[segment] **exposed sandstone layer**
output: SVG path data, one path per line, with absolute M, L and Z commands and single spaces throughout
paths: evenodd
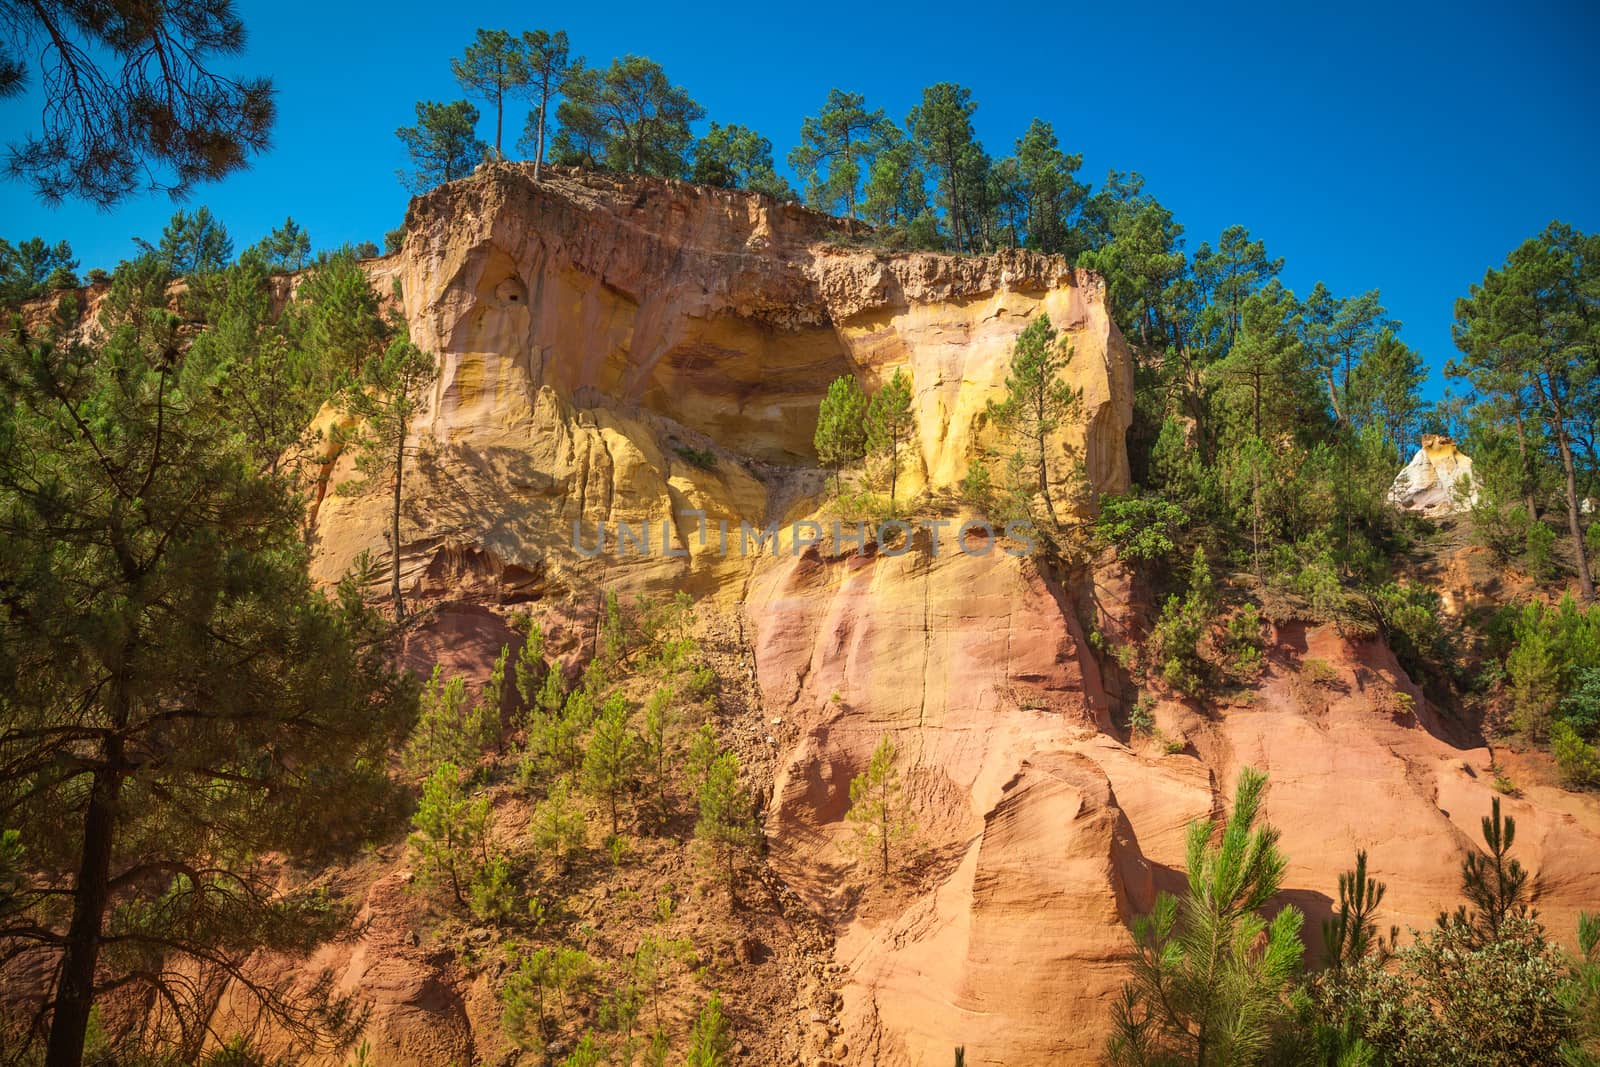
M 1183 751 L 1126 739 L 1114 725 L 1115 679 L 1102 671 L 1086 623 L 1115 648 L 1143 632 L 1135 582 L 1113 562 L 1092 575 L 1056 576 L 998 550 L 976 558 L 917 539 L 907 554 L 824 550 L 725 559 L 677 513 L 691 507 L 737 525 L 812 515 L 822 496 L 810 449 L 816 405 L 831 378 L 853 370 L 871 385 L 902 366 L 914 376 L 919 449 L 909 488 L 947 489 L 962 477 L 984 434 L 982 412 L 1001 387 L 1012 340 L 1030 315 L 1043 311 L 1070 337 L 1086 417 L 1056 444 L 1082 452 L 1092 487 L 1114 493 L 1128 484 L 1123 435 L 1131 414 L 1131 365 L 1096 279 L 1043 256 L 886 255 L 846 246 L 847 225 L 758 197 L 662 182 L 564 174 L 538 186 L 507 165 L 414 201 L 405 250 L 373 268 L 382 287 L 398 278 L 413 339 L 440 354 L 443 373 L 417 436 L 401 548 L 408 590 L 423 597 L 571 610 L 607 585 L 629 590 L 688 588 L 743 616 L 763 704 L 759 720 L 736 727 L 776 750 L 766 817 L 772 867 L 835 931 L 844 984 L 838 1015 L 810 1025 L 808 1063 L 941 1066 L 961 1044 L 971 1065 L 1095 1062 L 1131 944 L 1127 922 L 1182 881 L 1185 824 L 1220 812 L 1242 765 L 1271 772 L 1268 812 L 1292 861 L 1284 900 L 1306 909 L 1311 940 L 1357 847 L 1391 888 L 1379 923 L 1424 926 L 1458 899 L 1458 866 L 1492 797 L 1489 751 L 1460 745 L 1381 644 L 1346 642 L 1334 629 L 1285 628 L 1249 701 L 1205 711 L 1165 702 L 1156 720 Z M 1600 812 L 1592 800 L 1538 786 L 1507 802 L 1547 920 L 1563 936 L 1600 886 Z M 849 784 L 883 735 L 893 738 L 918 826 L 916 861 L 884 887 L 850 849 Z M 375 1052 L 388 1064 L 436 1063 L 417 1029 L 437 1015 L 426 959 L 413 958 L 403 979 L 373 970 Z M 317 513 L 315 569 L 330 581 L 363 549 L 385 555 L 384 493 L 328 494 Z M 574 519 L 590 546 L 597 522 L 669 525 L 688 556 L 584 555 L 569 542 Z M 495 624 L 469 612 L 409 653 L 484 667 Z M 437 1041 L 492 1048 L 492 1011 L 440 1022 Z M 366 984 L 370 955 L 339 959 L 343 982 Z M 1308 657 L 1331 664 L 1334 680 L 1313 686 L 1299 672 Z M 332 482 L 351 478 L 350 457 L 334 457 Z M 380 882 L 367 900 L 375 913 L 387 906 Z
M 1070 377 L 1082 394 L 1085 417 L 1052 444 L 1081 453 L 1093 489 L 1118 492 L 1129 482 L 1123 435 L 1131 419 L 1131 363 L 1106 314 L 1102 281 L 1055 258 L 1019 251 L 984 257 L 876 253 L 844 247 L 848 224 L 761 197 L 676 183 L 573 174 L 534 184 L 521 167 L 502 164 L 413 201 L 404 252 L 374 266 L 375 285 L 399 284 L 413 340 L 439 355 L 442 372 L 418 439 L 422 472 L 408 496 L 405 560 L 408 586 L 421 592 L 455 571 L 450 552 L 480 552 L 477 566 L 532 594 L 582 565 L 570 542 L 574 520 L 592 535 L 599 523 L 681 523 L 677 512 L 695 507 L 736 524 L 774 520 L 764 465 L 812 465 L 816 407 L 834 377 L 855 372 L 870 388 L 901 367 L 913 376 L 919 452 L 900 479 L 904 492 L 948 488 L 963 478 L 984 437 L 985 405 L 1001 393 L 1013 339 L 1032 315 L 1046 312 L 1074 346 Z M 343 572 L 361 549 L 383 552 L 381 494 L 328 497 L 318 517 L 317 573 L 328 579 Z M 719 587 L 731 573 L 684 530 L 673 531 L 691 559 L 629 560 L 628 582 Z M 332 479 L 351 478 L 348 459 Z
M 1403 509 L 1419 512 L 1430 517 L 1439 517 L 1470 509 L 1478 500 L 1478 490 L 1474 481 L 1472 459 L 1459 451 L 1451 438 L 1434 435 L 1423 435 L 1420 447 L 1406 467 L 1398 473 L 1388 495 L 1390 501 Z

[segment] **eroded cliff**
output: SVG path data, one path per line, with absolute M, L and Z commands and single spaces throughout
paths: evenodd
M 765 1002 L 757 1026 L 796 1033 L 785 1053 L 812 1064 L 945 1064 L 959 1043 L 971 1064 L 1082 1063 L 1098 1056 L 1130 943 L 1127 922 L 1182 879 L 1184 824 L 1216 813 L 1243 764 L 1272 774 L 1268 811 L 1292 861 L 1285 898 L 1307 910 L 1310 931 L 1327 912 L 1338 875 L 1364 847 L 1392 886 L 1380 922 L 1423 925 L 1457 897 L 1456 868 L 1492 795 L 1489 751 L 1460 746 L 1386 648 L 1323 628 L 1281 627 L 1257 685 L 1234 705 L 1207 710 L 1166 702 L 1155 713 L 1172 746 L 1132 742 L 1115 726 L 1114 646 L 1142 634 L 1150 608 L 1115 563 L 1067 575 L 1003 553 L 935 552 L 924 534 L 902 555 L 827 544 L 748 555 L 699 538 L 690 509 L 733 524 L 800 520 L 829 507 L 811 445 L 818 403 L 833 377 L 854 372 L 872 386 L 902 367 L 913 376 L 918 454 L 901 484 L 929 513 L 959 521 L 965 514 L 952 492 L 990 435 L 985 406 L 1001 392 L 1014 338 L 1031 316 L 1044 312 L 1069 336 L 1084 415 L 1052 447 L 1080 456 L 1091 488 L 1116 493 L 1129 484 L 1124 435 L 1132 414 L 1131 362 L 1096 277 L 1026 251 L 981 257 L 881 253 L 855 245 L 850 225 L 760 197 L 669 182 L 562 173 L 537 185 L 516 165 L 498 165 L 414 201 L 403 252 L 374 266 L 375 285 L 398 288 L 414 341 L 440 355 L 441 375 L 415 436 L 400 548 L 407 593 L 431 602 L 530 607 L 552 621 L 557 645 L 577 655 L 581 620 L 602 591 L 693 590 L 738 639 L 755 694 L 732 728 L 756 747 L 772 870 L 832 932 L 838 1010 L 815 1014 L 801 991 Z M 1600 882 L 1600 818 L 1591 802 L 1533 784 L 1506 805 L 1522 824 L 1523 862 L 1540 873 L 1539 905 L 1559 931 Z M 845 844 L 849 783 L 884 734 L 895 740 L 920 832 L 914 868 L 887 889 L 859 868 Z M 331 582 L 364 550 L 386 556 L 385 493 L 328 494 L 316 516 L 314 570 Z M 572 541 L 575 521 L 587 548 L 601 523 L 669 528 L 685 556 L 612 550 L 591 556 Z M 408 992 L 385 989 L 372 1030 L 389 1063 L 429 1062 L 406 1050 Z M 496 1049 L 491 989 L 481 988 L 458 1048 Z M 433 648 L 481 674 L 486 655 L 443 629 Z M 1313 655 L 1332 665 L 1333 677 L 1308 686 L 1298 667 Z M 352 478 L 350 457 L 335 457 L 331 482 Z

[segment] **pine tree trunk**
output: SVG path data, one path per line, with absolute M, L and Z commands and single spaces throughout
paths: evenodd
M 110 869 L 121 780 L 121 741 L 116 739 L 107 742 L 106 758 L 111 767 L 96 772 L 85 817 L 83 852 L 74 894 L 74 909 L 65 948 L 46 1051 L 46 1067 L 78 1067 L 82 1063 L 84 1044 L 94 998 L 94 981 L 101 941 L 104 915 L 109 903 Z
M 496 96 L 496 110 L 497 108 L 495 150 L 497 158 L 503 159 L 502 146 L 503 114 L 503 89 L 497 89 Z
M 891 464 L 891 509 L 896 501 L 897 478 L 899 461 L 898 454 L 898 436 L 891 438 L 891 450 L 890 454 Z
M 1333 374 L 1330 370 L 1325 373 L 1326 380 L 1330 397 L 1330 401 L 1334 411 L 1336 423 L 1342 423 L 1346 421 L 1346 417 L 1341 405 Z
M 853 179 L 846 193 L 848 217 L 852 219 L 856 217 L 855 182 Z M 847 121 L 844 129 L 843 138 L 843 158 L 847 167 L 851 164 L 851 143 L 849 126 Z
M 548 101 L 548 89 L 541 96 L 541 101 L 538 113 L 538 120 L 536 146 L 533 175 L 535 182 L 540 180 L 545 139 L 545 126 Z
M 1557 439 L 1565 476 L 1565 491 L 1569 532 L 1573 540 L 1574 555 L 1581 596 L 1588 603 L 1594 603 L 1596 599 L 1595 585 L 1588 564 L 1580 516 L 1575 469 L 1569 439 L 1564 427 L 1558 424 Z
M 891 818 L 890 810 L 886 797 L 883 801 L 883 813 L 880 828 L 881 861 L 882 867 L 882 876 L 885 882 L 887 881 L 889 866 L 889 837 Z
M 405 610 L 400 581 L 400 523 L 405 430 L 403 426 L 399 432 L 399 442 L 396 452 L 396 463 L 394 485 L 391 529 L 392 547 L 391 590 L 397 621 L 404 621 Z
M 1038 471 L 1038 488 L 1044 499 L 1052 527 L 1059 527 L 1059 523 L 1050 494 L 1047 459 L 1047 438 L 1041 433 L 1037 439 L 1040 452 Z
M 1519 472 L 1523 496 L 1529 519 L 1537 521 L 1538 515 L 1536 499 L 1534 495 L 1522 416 L 1519 411 L 1515 418 L 1515 422 L 1520 464 Z

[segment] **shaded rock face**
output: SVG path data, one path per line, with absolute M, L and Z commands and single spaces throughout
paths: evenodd
M 1221 813 L 1242 765 L 1270 772 L 1267 811 L 1291 860 L 1285 894 L 1315 931 L 1358 847 L 1390 888 L 1378 923 L 1423 926 L 1458 899 L 1458 865 L 1494 795 L 1488 750 L 1461 746 L 1382 644 L 1349 642 L 1333 628 L 1285 627 L 1247 701 L 1207 712 L 1168 700 L 1154 709 L 1158 727 L 1183 750 L 1124 737 L 1087 625 L 1113 650 L 1143 634 L 1153 609 L 1115 560 L 1079 576 L 1043 573 L 1030 559 L 933 550 L 920 534 L 905 554 L 822 546 L 744 557 L 699 540 L 686 508 L 734 524 L 805 519 L 824 503 L 810 445 L 817 404 L 833 377 L 855 372 L 870 386 L 904 366 L 914 378 L 919 450 L 901 484 L 945 490 L 960 480 L 985 437 L 984 405 L 1000 392 L 1013 339 L 1031 315 L 1046 312 L 1070 341 L 1085 416 L 1054 444 L 1081 453 L 1090 486 L 1103 493 L 1126 489 L 1132 366 L 1096 278 L 1040 255 L 885 255 L 841 246 L 849 225 L 755 196 L 659 181 L 562 174 L 537 186 L 508 164 L 413 201 L 404 253 L 373 266 L 375 285 L 399 284 L 413 339 L 440 354 L 442 374 L 416 437 L 418 458 L 406 483 L 401 552 L 407 590 L 449 604 L 405 649 L 409 662 L 442 661 L 481 676 L 508 631 L 494 609 L 527 602 L 545 617 L 553 648 L 571 664 L 591 626 L 597 592 L 688 589 L 740 628 L 762 705 L 730 729 L 771 747 L 761 773 L 770 866 L 835 933 L 842 999 L 807 1055 L 840 1064 L 945 1065 L 958 1044 L 973 1065 L 1097 1062 L 1131 947 L 1128 921 L 1183 883 L 1185 824 Z M 379 1062 L 422 1065 L 497 1042 L 492 990 L 453 1000 L 437 996 L 440 965 L 406 943 L 397 888 L 380 879 L 366 900 L 378 939 L 329 950 L 324 963 L 374 997 L 373 1050 Z M 1539 874 L 1537 906 L 1562 937 L 1600 884 L 1600 805 L 1531 782 L 1505 806 L 1519 820 L 1519 858 Z M 891 737 L 918 831 L 916 856 L 885 885 L 859 862 L 848 821 L 849 785 L 882 737 Z M 314 528 L 315 573 L 331 582 L 363 548 L 384 557 L 387 495 L 372 489 L 322 497 Z M 667 527 L 688 555 L 583 554 L 570 543 L 574 520 L 591 546 L 599 522 Z M 1333 681 L 1311 686 L 1298 669 L 1310 657 L 1332 666 Z M 333 483 L 353 477 L 350 456 L 331 457 Z M 1435 441 L 1421 455 L 1457 456 L 1452 447 Z
M 1459 451 L 1451 438 L 1437 435 L 1423 435 L 1420 447 L 1408 465 L 1399 472 L 1388 494 L 1390 502 L 1406 510 L 1419 512 L 1430 517 L 1438 517 L 1469 509 L 1478 501 L 1478 491 L 1473 477 L 1472 460 Z

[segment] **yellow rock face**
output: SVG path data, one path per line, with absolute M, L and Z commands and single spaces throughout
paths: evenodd
M 1045 313 L 1073 347 L 1069 376 L 1083 396 L 1083 422 L 1066 428 L 1053 445 L 1082 457 L 1090 486 L 1101 492 L 1123 491 L 1129 483 L 1124 435 L 1132 414 L 1131 360 L 1105 310 L 1103 283 L 1062 260 L 1016 251 L 985 257 L 891 254 L 845 248 L 849 224 L 759 197 L 680 183 L 561 173 L 537 185 L 515 165 L 489 167 L 413 202 L 403 253 L 371 265 L 375 286 L 398 287 L 413 341 L 440 357 L 440 379 L 415 432 L 417 457 L 407 477 L 401 551 L 407 587 L 440 592 L 463 549 L 482 554 L 471 578 L 510 570 L 521 592 L 566 587 L 587 557 L 573 546 L 574 519 L 592 546 L 597 523 L 649 523 L 657 545 L 664 522 L 689 554 L 607 559 L 608 581 L 661 587 L 689 582 L 704 591 L 749 572 L 699 544 L 697 521 L 677 514 L 702 509 L 713 520 L 756 525 L 809 512 L 808 494 L 790 484 L 792 471 L 813 466 L 816 411 L 829 383 L 855 373 L 870 389 L 903 367 L 914 380 L 917 450 L 900 479 L 908 492 L 957 486 L 992 431 L 985 429 L 987 403 L 1001 394 L 1014 340 L 1033 315 Z M 345 572 L 361 550 L 386 559 L 385 494 L 376 486 L 350 493 L 354 477 L 349 457 L 337 462 L 316 520 L 317 575 L 328 582 Z M 677 537 L 677 526 L 696 525 L 695 538 Z

